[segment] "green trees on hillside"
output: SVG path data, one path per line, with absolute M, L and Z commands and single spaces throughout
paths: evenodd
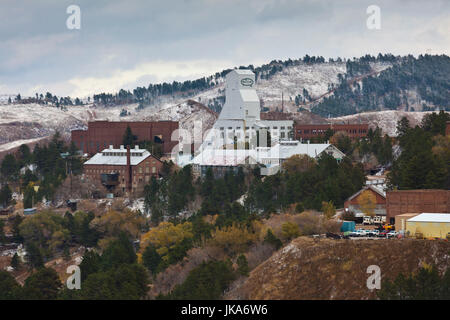
M 402 132 L 399 138 L 399 142 L 401 149 L 401 155 L 394 162 L 389 177 L 390 188 L 407 189 L 430 189 L 435 188 L 450 189 L 450 160 L 449 143 L 448 138 L 441 135 L 443 131 L 443 124 L 450 120 L 450 115 L 442 111 L 438 114 L 433 113 L 425 116 L 421 125 L 414 128 L 406 128 L 404 120 L 398 124 Z
M 408 275 L 400 274 L 393 280 L 386 280 L 381 284 L 381 289 L 377 294 L 378 298 L 382 300 L 450 300 L 450 268 L 441 276 L 439 274 L 435 266 L 426 266 L 421 268 L 416 272 Z
M 318 160 L 315 166 L 305 171 L 292 173 L 281 172 L 271 176 L 267 176 L 264 180 L 256 180 L 250 187 L 248 196 L 246 200 L 246 206 L 250 211 L 255 210 L 260 210 L 266 212 L 278 211 L 287 206 L 294 203 L 301 202 L 306 209 L 313 209 L 320 210 L 322 206 L 322 201 L 332 201 L 337 207 L 342 206 L 345 199 L 361 188 L 365 180 L 363 171 L 361 166 L 352 164 L 348 158 L 344 158 L 342 162 L 338 163 L 334 158 L 324 153 Z
M 159 299 L 182 300 L 217 300 L 221 298 L 223 292 L 236 277 L 236 275 L 229 261 L 210 261 L 202 264 L 190 272 L 184 283 L 176 286 L 172 292 L 165 296 L 160 294 Z
M 401 106 L 408 107 L 407 90 L 417 90 L 421 98 L 430 104 L 450 110 L 450 89 L 450 84 L 448 76 L 450 72 L 450 57 L 443 55 L 439 56 L 421 55 L 416 59 L 412 56 L 400 57 L 393 57 L 393 66 L 376 75 L 366 77 L 362 79 L 362 87 L 357 82 L 352 88 L 348 81 L 356 76 L 368 74 L 372 71 L 368 63 L 370 59 L 362 59 L 347 62 L 347 73 L 345 79 L 343 78 L 332 96 L 325 98 L 317 105 L 312 108 L 313 112 L 325 117 L 330 116 L 341 116 L 364 111 L 386 109 L 396 109 Z

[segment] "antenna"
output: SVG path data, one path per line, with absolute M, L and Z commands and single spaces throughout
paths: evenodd
M 284 113 L 284 93 L 282 90 L 282 99 L 281 112 Z

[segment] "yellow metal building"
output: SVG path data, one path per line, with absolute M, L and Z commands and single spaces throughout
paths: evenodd
M 420 214 L 418 213 L 407 213 L 403 214 L 397 215 L 395 217 L 395 230 L 399 232 L 402 231 L 406 231 L 406 222 L 407 220 L 416 216 Z
M 406 234 L 412 237 L 435 238 L 446 238 L 448 234 L 450 234 L 450 213 L 423 213 L 411 218 L 406 221 Z

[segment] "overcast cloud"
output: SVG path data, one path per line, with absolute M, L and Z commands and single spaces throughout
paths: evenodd
M 0 93 L 31 95 L 48 91 L 59 96 L 85 96 L 101 92 L 115 92 L 121 88 L 130 89 L 156 82 L 192 79 L 236 66 L 252 64 L 257 65 L 276 59 L 299 58 L 307 54 L 328 57 L 358 57 L 365 54 L 392 53 L 397 55 L 414 54 L 450 54 L 450 0 L 402 0 L 398 1 L 334 0 L 167 0 L 163 1 L 71 0 L 1 0 L 0 5 Z M 369 5 L 378 5 L 381 9 L 381 30 L 369 30 L 366 26 L 367 15 L 366 10 Z M 81 30 L 68 30 L 66 8 L 73 3 L 81 8 Z

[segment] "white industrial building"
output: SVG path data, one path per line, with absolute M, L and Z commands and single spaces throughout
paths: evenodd
M 329 154 L 339 161 L 346 155 L 331 144 L 317 144 L 301 143 L 293 139 L 293 120 L 261 120 L 260 116 L 261 110 L 259 98 L 254 87 L 255 81 L 255 74 L 250 70 L 237 69 L 230 72 L 226 75 L 226 100 L 218 119 L 207 135 L 194 158 L 186 159 L 186 155 L 181 155 L 177 160 L 179 165 L 193 164 L 194 173 L 203 174 L 210 166 L 220 173 L 230 169 L 236 171 L 235 167 L 246 165 L 258 165 L 262 167 L 261 174 L 272 174 L 278 171 L 284 160 L 296 154 L 306 154 L 314 159 L 324 153 Z
M 260 115 L 261 110 L 259 98 L 254 87 L 255 81 L 255 74 L 250 70 L 237 69 L 230 72 L 226 75 L 226 100 L 218 119 L 204 141 L 203 148 L 212 147 L 218 148 L 234 146 L 236 144 L 243 146 L 247 143 L 253 147 L 260 146 L 267 146 L 267 132 L 270 132 L 270 138 L 272 145 L 281 140 L 291 140 L 293 133 L 293 120 L 261 120 Z M 258 131 L 260 135 L 259 144 L 256 137 Z

